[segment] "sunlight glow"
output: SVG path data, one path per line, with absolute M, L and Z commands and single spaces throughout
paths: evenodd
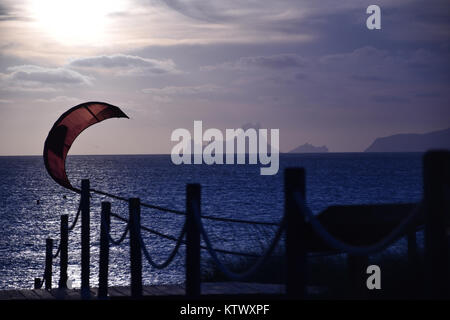
M 31 17 L 35 21 L 37 30 L 46 34 L 55 40 L 66 45 L 99 44 L 106 41 L 108 24 L 111 14 L 123 12 L 125 8 L 125 0 L 31 0 L 29 7 Z

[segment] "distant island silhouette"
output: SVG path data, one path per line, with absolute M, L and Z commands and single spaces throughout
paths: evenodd
M 315 146 L 311 144 L 307 143 L 306 143 L 288 152 L 291 153 L 325 153 L 329 151 L 327 147 L 325 145 L 323 146 Z
M 422 134 L 411 133 L 403 134 L 397 134 L 385 137 L 376 138 L 372 144 L 364 152 L 424 152 L 430 149 L 450 149 L 450 128 L 445 129 Z

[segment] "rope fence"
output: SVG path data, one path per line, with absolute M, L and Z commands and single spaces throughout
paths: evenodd
M 90 188 L 89 180 L 83 180 L 80 203 L 74 220 L 69 228 L 67 215 L 61 216 L 61 239 L 55 254 L 53 254 L 53 239 L 46 239 L 46 264 L 44 277 L 35 279 L 35 287 L 41 287 L 45 281 L 45 289 L 51 289 L 52 259 L 60 256 L 60 277 L 59 286 L 64 288 L 67 280 L 67 253 L 68 233 L 73 230 L 81 214 L 81 276 L 82 280 L 81 289 L 82 298 L 90 299 L 89 281 L 90 237 L 89 221 L 91 192 L 129 203 L 129 218 L 111 212 L 111 202 L 102 202 L 100 237 L 100 254 L 98 299 L 108 298 L 108 271 L 110 246 L 119 246 L 129 235 L 131 278 L 131 295 L 135 298 L 142 297 L 142 254 L 152 268 L 161 270 L 169 266 L 173 261 L 182 245 L 186 245 L 186 296 L 197 297 L 201 295 L 200 278 L 200 250 L 206 250 L 219 271 L 232 281 L 246 281 L 253 275 L 267 262 L 284 235 L 287 268 L 286 283 L 286 294 L 290 297 L 299 298 L 306 297 L 307 257 L 312 254 L 307 248 L 309 230 L 328 246 L 351 257 L 365 257 L 382 251 L 402 237 L 408 234 L 408 250 L 415 247 L 409 243 L 410 238 L 415 240 L 415 233 L 420 225 L 421 218 L 425 217 L 425 246 L 427 261 L 426 265 L 432 271 L 437 268 L 448 277 L 448 262 L 444 256 L 449 248 L 441 244 L 446 241 L 446 215 L 444 190 L 448 187 L 448 177 L 443 177 L 442 172 L 448 172 L 450 156 L 448 152 L 426 153 L 424 160 L 424 197 L 410 212 L 406 212 L 403 217 L 389 233 L 376 243 L 360 246 L 350 244 L 333 236 L 308 207 L 305 197 L 305 172 L 303 168 L 289 168 L 285 170 L 285 212 L 280 222 L 265 222 L 201 215 L 200 184 L 188 184 L 186 190 L 186 212 L 140 202 L 139 198 L 126 198 Z M 213 247 L 210 234 L 205 229 L 204 220 L 260 226 L 276 227 L 275 233 L 260 254 L 225 249 Z M 185 220 L 178 237 L 166 234 L 149 227 L 141 225 L 141 207 L 184 216 Z M 157 262 L 147 248 L 142 231 L 175 242 L 165 261 Z M 254 264 L 242 273 L 233 272 L 219 258 L 218 253 L 247 257 L 255 259 Z M 126 224 L 118 239 L 112 237 L 110 231 L 111 216 Z M 430 292 L 437 293 L 445 291 L 441 278 L 431 275 Z
M 186 240 L 180 239 L 176 237 L 162 233 L 146 226 L 145 226 L 140 225 L 140 229 L 150 233 L 158 236 L 162 238 L 176 242 L 180 241 L 182 245 L 183 244 L 186 245 L 187 244 Z M 252 258 L 256 258 L 260 256 L 257 254 L 246 252 L 242 252 L 218 248 L 214 248 L 214 251 L 218 252 L 218 253 L 238 256 Z M 118 214 L 114 213 L 111 212 L 111 216 L 112 216 L 126 223 L 130 222 L 129 221 L 128 219 Z M 208 246 L 201 245 L 200 248 L 204 250 L 208 250 Z
M 45 282 L 45 289 L 51 289 L 52 279 L 51 266 L 53 263 L 53 259 L 60 257 L 60 272 L 59 287 L 63 288 L 67 288 L 67 282 L 68 278 L 67 274 L 68 256 L 68 241 L 69 233 L 74 230 L 76 226 L 80 216 L 82 200 L 81 202 L 81 198 L 79 204 L 75 217 L 70 226 L 68 224 L 68 214 L 61 215 L 60 235 L 61 237 L 57 248 L 55 254 L 53 254 L 53 239 L 48 238 L 47 241 L 48 245 L 50 243 L 52 244 L 47 246 L 46 253 L 46 262 L 44 274 L 41 278 L 34 278 L 34 289 L 41 289 Z
M 75 227 L 77 223 L 81 209 L 81 200 L 79 206 L 73 222 L 72 222 L 71 226 L 67 228 L 69 230 L 67 231 L 72 231 Z M 59 243 L 57 249 L 56 253 L 53 256 L 54 260 L 55 259 L 58 257 L 61 250 L 61 243 Z
M 284 230 L 285 220 L 283 219 L 279 225 L 278 229 L 274 237 L 265 252 L 260 256 L 254 256 L 259 258 L 258 259 L 253 266 L 246 271 L 242 273 L 236 273 L 228 269 L 219 259 L 217 255 L 218 250 L 213 248 L 210 240 L 208 235 L 203 226 L 200 215 L 197 209 L 199 205 L 194 203 L 193 206 L 194 215 L 196 224 L 199 229 L 207 248 L 208 252 L 213 260 L 218 269 L 231 280 L 237 281 L 247 279 L 256 273 L 259 269 L 267 260 L 271 255 L 279 241 Z
M 274 222 L 270 222 L 256 221 L 240 219 L 220 217 L 211 216 L 207 216 L 203 215 L 202 218 L 217 221 L 236 223 L 240 223 L 256 225 L 277 226 L 278 224 Z M 178 210 L 171 209 L 155 205 L 144 203 L 141 202 L 141 206 L 144 207 L 164 212 L 185 216 L 186 212 Z M 94 189 L 90 189 L 91 192 L 109 197 L 114 199 L 128 202 L 129 198 L 124 197 L 115 195 L 109 193 Z
M 302 215 L 306 217 L 308 222 L 309 222 L 314 230 L 321 238 L 324 241 L 331 247 L 335 249 L 352 255 L 363 256 L 379 252 L 383 250 L 394 242 L 399 238 L 406 235 L 408 227 L 410 227 L 411 223 L 423 212 L 423 205 L 421 201 L 399 225 L 380 241 L 370 246 L 356 246 L 348 244 L 336 238 L 328 232 L 318 220 L 317 218 L 307 205 L 303 197 L 299 192 L 295 192 L 294 196 L 297 205 Z
M 186 230 L 186 225 L 185 223 L 173 249 L 166 260 L 164 262 L 157 264 L 152 258 L 146 247 L 146 246 L 142 238 L 142 235 L 139 235 L 140 244 L 145 257 L 149 264 L 153 267 L 157 269 L 163 269 L 165 268 L 172 262 L 176 255 L 183 241 L 183 237 L 185 236 Z
M 113 239 L 113 238 L 109 232 L 108 235 L 110 243 L 116 246 L 120 245 L 125 239 L 129 231 L 129 223 L 128 220 L 125 228 L 118 240 Z M 116 214 L 115 216 L 117 216 Z M 112 216 L 112 213 L 111 214 Z

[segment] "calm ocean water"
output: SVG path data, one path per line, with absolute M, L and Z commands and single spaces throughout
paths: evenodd
M 141 201 L 184 211 L 186 183 L 198 182 L 202 184 L 202 214 L 224 217 L 236 217 L 264 221 L 279 221 L 283 211 L 283 167 L 304 166 L 307 173 L 307 200 L 314 212 L 318 212 L 333 204 L 396 203 L 420 201 L 422 192 L 422 155 L 418 153 L 365 154 L 361 153 L 330 154 L 281 155 L 279 173 L 274 176 L 260 176 L 259 165 L 173 165 L 168 155 L 69 156 L 67 163 L 68 175 L 73 184 L 78 186 L 83 178 L 91 178 L 91 187 L 126 197 L 140 197 Z M 73 219 L 78 208 L 79 196 L 57 185 L 47 174 L 42 157 L 38 156 L 23 157 L 0 157 L 0 289 L 11 288 L 31 288 L 35 278 L 43 275 L 46 237 L 53 237 L 58 244 L 60 214 L 69 214 L 69 224 Z M 257 229 L 242 225 L 229 225 L 218 222 L 206 222 L 206 229 L 213 237 L 215 247 L 258 253 L 265 241 L 273 235 L 274 229 Z M 145 284 L 168 283 L 180 283 L 184 281 L 184 247 L 168 269 L 154 271 L 143 259 L 144 279 Z M 142 224 L 177 237 L 184 219 L 175 215 L 142 208 Z M 129 281 L 128 243 L 126 239 L 120 247 L 112 247 L 110 255 L 110 285 L 127 285 Z M 91 285 L 97 287 L 100 202 L 108 199 L 94 194 L 91 203 L 92 260 Z M 70 233 L 69 262 L 69 277 L 76 287 L 80 285 L 80 230 L 79 225 Z M 157 261 L 164 260 L 174 243 L 145 233 L 145 243 Z M 128 213 L 126 204 L 111 199 L 113 211 L 126 217 Z M 112 232 L 117 239 L 125 224 L 112 219 Z M 55 265 L 54 286 L 58 278 L 58 269 Z M 203 252 L 202 257 L 207 257 L 207 253 Z

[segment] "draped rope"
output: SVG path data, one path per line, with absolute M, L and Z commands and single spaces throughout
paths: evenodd
M 200 215 L 198 214 L 197 207 L 195 201 L 192 204 L 193 207 L 195 220 L 205 243 L 207 247 L 208 252 L 212 258 L 214 262 L 220 271 L 230 279 L 235 281 L 242 280 L 249 277 L 255 273 L 267 260 L 270 256 L 278 243 L 284 230 L 285 224 L 285 216 L 282 220 L 276 233 L 269 246 L 266 250 L 263 255 L 259 256 L 258 255 L 258 259 L 254 265 L 246 271 L 242 273 L 236 273 L 228 269 L 219 259 L 216 250 L 212 246 L 209 238 L 203 226 Z
M 421 201 L 401 223 L 384 238 L 375 244 L 367 246 L 356 246 L 348 244 L 336 238 L 327 231 L 306 204 L 304 199 L 299 192 L 294 192 L 294 198 L 299 209 L 309 220 L 313 229 L 327 244 L 335 249 L 354 255 L 363 256 L 381 251 L 391 244 L 396 240 L 404 235 L 410 225 L 414 220 L 423 210 L 423 204 Z
M 251 253 L 234 251 L 230 250 L 222 249 L 218 248 L 214 248 L 215 251 L 219 253 L 246 257 L 255 258 L 260 257 L 258 256 L 260 255 Z M 179 240 L 176 237 L 162 233 L 150 228 L 145 226 L 141 226 L 141 229 L 148 232 L 159 236 L 163 238 L 175 241 Z M 114 213 L 111 213 L 111 215 L 120 220 L 124 222 L 128 222 L 128 219 Z M 205 250 L 209 249 L 205 246 L 201 244 L 200 248 Z M 187 244 L 185 240 L 181 240 L 182 245 L 183 244 Z
M 73 230 L 75 227 L 77 223 L 81 210 L 81 198 L 80 200 L 77 212 L 73 222 L 72 221 L 72 225 L 68 227 L 68 230 L 69 232 Z M 56 253 L 53 256 L 54 259 L 56 259 L 59 255 L 61 248 L 61 243 L 59 243 L 57 249 Z
M 213 261 L 217 267 L 225 276 L 234 281 L 243 280 L 256 273 L 261 266 L 265 263 L 272 254 L 280 239 L 285 228 L 286 220 L 284 215 L 280 223 L 252 221 L 248 220 L 199 215 L 198 208 L 199 203 L 192 203 L 195 221 L 203 238 L 205 245 L 199 245 L 201 249 L 207 250 Z M 214 248 L 203 225 L 202 219 L 206 219 L 225 222 L 242 223 L 256 225 L 277 226 L 278 228 L 274 236 L 266 250 L 261 255 Z M 372 245 L 366 246 L 357 246 L 346 243 L 336 238 L 327 231 L 312 212 L 299 192 L 294 192 L 294 198 L 300 213 L 306 218 L 316 233 L 331 247 L 337 250 L 353 255 L 358 255 L 363 256 L 378 252 L 384 249 L 406 233 L 408 228 L 423 210 L 423 202 L 420 202 L 399 225 L 394 228 L 388 235 L 378 242 Z M 186 221 L 178 237 L 165 234 L 144 226 L 140 226 L 139 233 L 139 239 L 142 251 L 149 264 L 156 269 L 164 269 L 172 262 L 178 252 L 181 245 L 187 242 L 183 239 L 186 233 Z M 175 241 L 175 245 L 164 262 L 158 263 L 153 260 L 142 237 L 141 229 L 169 240 Z M 256 258 L 256 262 L 248 270 L 241 273 L 237 273 L 232 271 L 223 264 L 218 257 L 218 253 L 228 254 Z M 129 220 L 111 211 L 110 215 L 126 223 L 125 228 L 120 237 L 116 241 L 108 232 L 109 242 L 113 245 L 120 245 L 126 238 L 129 231 Z M 159 206 L 143 203 L 141 203 L 141 206 L 157 210 L 186 216 L 186 212 L 166 208 Z M 116 199 L 129 202 L 129 199 L 104 192 L 99 190 L 91 189 L 90 191 Z M 81 211 L 81 199 L 76 215 L 71 225 L 67 230 L 71 231 L 75 228 Z M 56 252 L 52 258 L 57 258 L 61 251 L 61 244 L 59 244 Z M 46 278 L 45 272 L 40 284 L 41 288 Z
M 177 253 L 182 243 L 182 240 L 186 232 L 186 223 L 185 223 L 174 247 L 167 259 L 162 263 L 156 263 L 151 257 L 142 238 L 142 235 L 139 231 L 139 239 L 141 244 L 141 248 L 143 253 L 150 265 L 157 269 L 163 269 L 167 267 L 173 260 Z
M 108 235 L 108 236 L 110 243 L 116 246 L 120 245 L 125 239 L 129 231 L 129 224 L 128 222 L 124 230 L 118 240 L 113 239 L 113 238 L 109 232 Z
M 269 222 L 255 221 L 240 219 L 229 218 L 209 216 L 201 215 L 202 218 L 216 221 L 229 222 L 249 224 L 260 225 L 274 226 L 278 226 L 278 224 L 273 222 Z M 156 210 L 185 216 L 186 214 L 184 211 L 176 210 L 154 205 L 141 202 L 141 206 Z M 129 199 L 127 198 L 115 195 L 102 191 L 94 189 L 89 190 L 98 194 L 107 196 L 118 200 L 125 201 L 129 202 Z
M 70 231 L 72 231 L 75 227 L 77 223 L 81 210 L 81 198 L 80 200 L 79 206 L 77 212 L 77 213 L 72 224 L 68 229 Z

